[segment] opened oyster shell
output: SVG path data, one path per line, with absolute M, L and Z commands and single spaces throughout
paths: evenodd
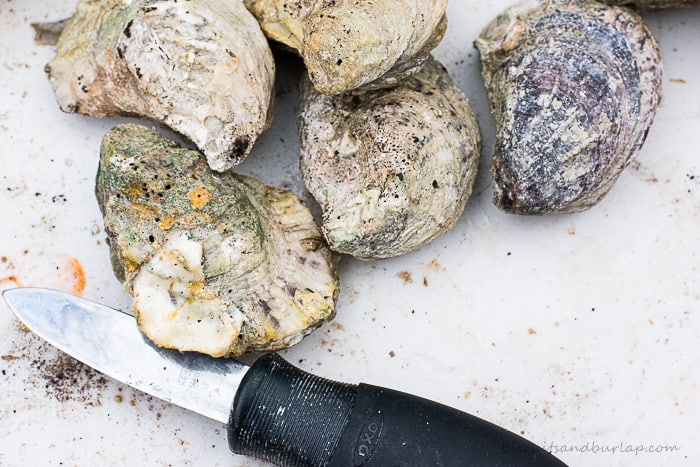
M 142 332 L 158 345 L 183 351 L 196 351 L 216 356 L 237 356 L 248 350 L 274 350 L 292 345 L 333 315 L 338 285 L 333 259 L 309 211 L 293 193 L 268 187 L 254 179 L 229 173 L 219 174 L 211 172 L 198 152 L 181 148 L 175 143 L 142 126 L 127 124 L 115 127 L 103 139 L 96 191 L 110 245 L 113 270 L 133 298 L 133 310 Z
M 507 212 L 522 214 L 566 213 L 585 210 L 598 202 L 611 188 L 623 169 L 629 164 L 644 143 L 660 99 L 662 63 L 656 41 L 639 16 L 628 9 L 606 6 L 594 1 L 530 0 L 515 4 L 487 26 L 475 43 L 480 53 L 489 103 L 497 125 L 496 146 L 491 171 L 496 185 L 494 203 Z
M 115 115 L 138 115 L 164 123 L 193 141 L 206 156 L 212 169 L 221 171 L 236 165 L 247 155 L 256 139 L 269 123 L 274 75 L 274 63 L 268 44 L 256 21 L 239 1 L 193 0 L 185 2 L 142 0 L 84 0 L 78 3 L 76 12 L 67 22 L 57 44 L 57 54 L 45 68 L 61 110 L 100 117 Z
M 359 2 L 348 0 L 244 0 L 247 6 L 259 21 L 263 30 L 268 37 L 298 51 L 303 58 L 314 86 L 321 93 L 334 95 L 366 85 L 372 88 L 394 86 L 403 78 L 418 71 L 432 50 L 441 41 L 446 29 L 445 11 L 447 0 L 377 0 L 370 2 Z
M 332 97 L 318 93 L 306 79 L 302 86 L 302 104 L 300 120 L 301 168 L 307 188 L 319 203 L 323 211 L 322 230 L 332 250 L 362 258 L 385 258 L 406 253 L 430 241 L 453 227 L 463 211 L 471 191 L 477 170 L 481 143 L 478 125 L 465 97 L 452 82 L 446 70 L 432 57 L 420 72 L 395 88 L 360 94 L 349 93 Z

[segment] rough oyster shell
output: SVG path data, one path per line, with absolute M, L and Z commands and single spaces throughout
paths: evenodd
M 134 298 L 133 310 L 142 331 L 158 345 L 186 351 L 197 351 L 215 356 L 236 356 L 248 350 L 274 350 L 292 345 L 333 315 L 338 289 L 338 284 L 333 258 L 309 211 L 293 193 L 268 187 L 249 177 L 211 172 L 198 152 L 181 148 L 175 143 L 142 126 L 126 124 L 115 127 L 103 139 L 96 191 L 110 245 L 114 272 Z
M 306 186 L 321 206 L 323 213 L 322 230 L 332 250 L 362 258 L 384 258 L 399 255 L 419 247 L 452 228 L 462 213 L 471 191 L 477 170 L 481 144 L 479 127 L 464 96 L 453 83 L 446 70 L 432 57 L 420 72 L 395 88 L 360 94 L 349 93 L 331 97 L 317 92 L 306 79 L 303 84 L 300 121 L 301 167 Z
M 260 134 L 269 124 L 274 75 L 274 64 L 269 46 L 256 21 L 239 1 L 193 0 L 185 2 L 142 0 L 84 0 L 78 3 L 76 12 L 67 22 L 57 44 L 57 54 L 45 68 L 61 110 L 101 117 L 115 115 L 138 115 L 161 122 L 192 140 L 206 155 L 212 169 L 222 171 L 235 165 L 245 157 Z
M 642 10 L 654 10 L 670 8 L 678 8 L 696 5 L 700 5 L 700 0 L 602 0 L 605 4 L 613 5 L 634 6 Z
M 315 88 L 325 94 L 334 95 L 366 85 L 373 89 L 393 86 L 406 76 L 417 73 L 431 51 L 441 41 L 446 29 L 445 11 L 447 0 L 377 0 L 370 2 L 359 2 L 348 0 L 244 0 L 247 6 L 259 21 L 263 30 L 268 37 L 297 50 L 303 58 Z
M 475 43 L 480 53 L 490 106 L 497 123 L 497 137 L 492 173 L 496 186 L 494 204 L 508 212 L 522 214 L 566 213 L 584 210 L 594 205 L 609 191 L 621 172 L 634 157 L 644 142 L 660 99 L 662 65 L 656 40 L 638 15 L 627 9 L 606 6 L 594 1 L 532 0 L 515 4 L 487 26 Z

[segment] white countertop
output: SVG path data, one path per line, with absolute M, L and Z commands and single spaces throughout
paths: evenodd
M 645 15 L 660 44 L 665 62 L 664 97 L 644 148 L 602 203 L 583 214 L 522 218 L 501 213 L 492 204 L 488 170 L 495 126 L 488 113 L 473 41 L 485 24 L 511 2 L 452 0 L 448 9 L 449 29 L 436 53 L 472 103 L 482 129 L 485 147 L 475 192 L 455 229 L 422 249 L 395 259 L 367 263 L 345 257 L 340 265 L 341 290 L 336 319 L 281 355 L 303 368 L 328 378 L 386 386 L 431 398 L 506 427 L 547 448 L 571 466 L 700 466 L 700 51 L 700 8 Z M 100 138 L 118 119 L 101 120 L 65 114 L 58 109 L 42 69 L 55 49 L 34 44 L 31 22 L 60 19 L 71 14 L 75 1 L 34 2 L 0 1 L 0 201 L 0 288 L 31 284 L 72 291 L 114 307 L 129 308 L 129 300 L 112 274 L 99 210 L 93 193 Z M 84 368 L 25 331 L 2 302 L 0 312 L 0 466 L 40 465 L 261 466 L 266 464 L 230 454 L 223 425 L 152 398 Z M 275 123 L 238 170 L 307 197 L 298 170 L 298 145 L 296 137 L 297 74 L 280 63 Z

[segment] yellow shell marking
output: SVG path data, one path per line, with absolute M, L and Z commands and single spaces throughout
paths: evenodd
M 207 204 L 211 201 L 211 194 L 206 188 L 202 187 L 198 187 L 190 192 L 188 195 L 189 200 L 192 208 L 196 210 L 200 210 Z

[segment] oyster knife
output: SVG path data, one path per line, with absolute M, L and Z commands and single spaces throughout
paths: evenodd
M 10 307 L 29 329 L 61 350 L 103 373 L 147 393 L 227 424 L 229 446 L 233 452 L 261 458 L 282 466 L 496 466 L 566 466 L 540 447 L 509 431 L 458 410 L 408 394 L 364 384 L 354 385 L 327 380 L 302 371 L 275 354 L 268 354 L 260 358 L 250 367 L 237 361 L 158 348 L 141 334 L 133 316 L 87 300 L 48 289 L 18 288 L 4 291 L 3 296 Z

